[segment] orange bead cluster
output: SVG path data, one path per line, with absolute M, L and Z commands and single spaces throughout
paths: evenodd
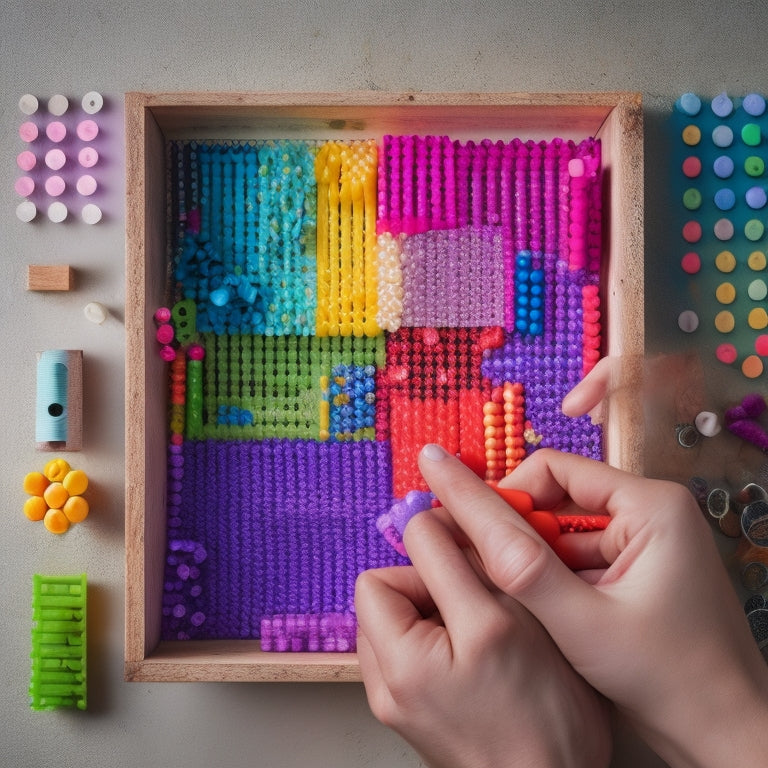
M 491 399 L 484 404 L 483 413 L 486 465 L 485 480 L 498 481 L 520 464 L 525 456 L 525 401 L 523 384 L 516 382 L 505 382 L 503 386 L 495 387 L 491 393 Z
M 46 529 L 52 533 L 61 534 L 68 530 L 71 524 L 82 522 L 89 514 L 89 504 L 82 496 L 88 486 L 88 476 L 81 470 L 73 470 L 65 459 L 57 459 L 50 460 L 45 466 L 43 472 L 30 472 L 25 476 L 23 486 L 26 493 L 31 495 L 24 505 L 24 512 L 27 518 L 33 521 L 42 520 Z

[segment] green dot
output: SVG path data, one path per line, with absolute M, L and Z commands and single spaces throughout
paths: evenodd
M 689 210 L 696 210 L 701 207 L 702 200 L 702 196 L 699 190 L 694 188 L 691 188 L 686 190 L 683 196 L 683 205 Z
M 742 139 L 745 144 L 749 146 L 759 146 L 761 139 L 760 127 L 754 123 L 748 123 L 743 126 L 741 133 Z
M 745 224 L 744 233 L 746 238 L 751 241 L 756 241 L 762 238 L 764 233 L 764 225 L 759 219 L 751 219 Z
M 765 167 L 763 159 L 757 156 L 750 156 L 745 159 L 744 166 L 745 171 L 749 176 L 758 177 L 764 173 Z

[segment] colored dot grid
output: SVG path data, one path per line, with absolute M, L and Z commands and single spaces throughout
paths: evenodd
M 736 99 L 723 92 L 708 102 L 689 92 L 678 99 L 673 110 L 673 190 L 679 233 L 677 258 L 688 280 L 688 305 L 680 315 L 679 326 L 682 332 L 703 334 L 714 355 L 722 364 L 738 367 L 747 378 L 757 378 L 763 374 L 768 353 L 768 315 L 765 302 L 768 291 L 767 253 L 768 179 L 765 172 L 768 153 L 768 115 L 765 98 L 756 92 Z
M 94 224 L 102 220 L 102 210 L 99 204 L 101 182 L 100 170 L 103 165 L 101 146 L 103 136 L 96 115 L 103 107 L 103 99 L 97 92 L 91 92 L 76 101 L 57 94 L 44 103 L 28 93 L 19 100 L 21 119 L 18 131 L 20 144 L 16 155 L 17 177 L 14 184 L 15 191 L 22 200 L 17 206 L 16 215 L 22 222 L 31 222 L 43 215 L 56 224 L 69 220 L 71 214 L 79 216 L 85 223 Z

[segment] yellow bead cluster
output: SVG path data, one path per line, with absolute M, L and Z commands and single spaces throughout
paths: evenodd
M 57 458 L 46 463 L 43 472 L 30 472 L 25 476 L 23 484 L 24 491 L 31 496 L 24 504 L 24 513 L 29 520 L 36 521 L 42 520 L 47 530 L 56 534 L 62 534 L 73 524 L 81 522 L 89 515 L 89 504 L 82 496 L 88 486 L 88 476 L 81 470 L 73 470 L 65 459 Z
M 320 147 L 315 162 L 315 173 L 317 184 L 317 297 L 316 336 L 376 336 L 380 330 L 376 322 L 377 306 L 377 251 L 376 236 L 378 151 L 375 140 L 346 142 L 327 142 Z

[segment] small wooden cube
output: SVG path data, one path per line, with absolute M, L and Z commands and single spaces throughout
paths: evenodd
M 68 291 L 73 289 L 73 283 L 74 271 L 72 267 L 68 265 L 29 265 L 27 275 L 27 290 L 32 291 Z

